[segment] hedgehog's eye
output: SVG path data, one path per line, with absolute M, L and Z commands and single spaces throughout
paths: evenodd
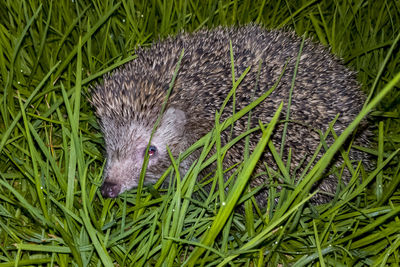
M 155 146 L 151 145 L 149 148 L 148 153 L 149 157 L 155 156 L 157 152 L 157 148 Z

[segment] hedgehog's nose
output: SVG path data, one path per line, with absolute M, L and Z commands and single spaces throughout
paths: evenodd
M 120 191 L 120 185 L 112 182 L 109 182 L 105 181 L 102 185 L 100 190 L 103 197 L 109 198 L 113 198 L 117 197 Z

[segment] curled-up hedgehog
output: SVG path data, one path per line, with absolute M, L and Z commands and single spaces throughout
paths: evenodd
M 284 154 L 288 154 L 290 147 L 292 170 L 301 170 L 300 163 L 305 166 L 320 142 L 320 136 L 315 130 L 326 131 L 333 120 L 339 115 L 333 127 L 336 133 L 340 134 L 361 110 L 365 99 L 353 72 L 348 69 L 325 48 L 308 40 L 304 42 L 296 76 L 294 71 L 302 40 L 293 33 L 276 30 L 268 30 L 253 25 L 241 27 L 221 27 L 210 30 L 202 30 L 192 34 L 184 33 L 156 43 L 149 48 L 136 49 L 137 58 L 104 77 L 104 82 L 95 88 L 91 100 L 104 135 L 107 157 L 101 193 L 105 197 L 115 197 L 127 190 L 137 187 L 146 149 L 155 123 L 158 117 L 182 51 L 184 52 L 174 86 L 161 121 L 152 138 L 149 148 L 149 160 L 145 179 L 146 183 L 155 183 L 171 163 L 167 150 L 168 145 L 174 158 L 211 130 L 215 123 L 215 113 L 221 106 L 232 86 L 231 50 L 234 56 L 235 77 L 239 77 L 249 66 L 249 71 L 236 90 L 235 109 L 240 110 L 273 86 L 283 74 L 276 89 L 261 103 L 252 110 L 250 127 L 257 127 L 259 120 L 267 124 L 282 100 L 286 110 L 293 77 L 295 77 L 290 109 L 290 119 L 286 135 Z M 221 135 L 222 145 L 248 129 L 248 117 L 243 115 L 234 125 Z M 228 167 L 243 160 L 244 140 L 231 147 L 224 159 L 224 167 Z M 323 192 L 334 193 L 337 185 L 337 178 L 331 174 L 316 186 Z M 270 152 L 266 150 L 255 172 L 265 171 L 265 165 L 274 165 Z M 251 187 L 269 183 L 265 174 L 250 181 Z M 276 129 L 272 141 L 277 145 L 281 144 L 282 123 Z M 267 190 L 261 190 L 255 198 L 264 206 L 267 199 Z M 232 115 L 233 103 L 229 101 L 222 115 L 222 120 Z M 250 137 L 250 150 L 255 147 L 260 136 L 259 131 Z M 365 132 L 355 139 L 360 144 L 367 143 Z M 326 201 L 326 196 L 321 193 L 314 202 L 321 203 Z M 183 171 L 193 162 L 186 162 Z M 361 157 L 353 156 L 357 161 Z

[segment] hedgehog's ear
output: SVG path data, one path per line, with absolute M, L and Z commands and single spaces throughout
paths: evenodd
M 186 123 L 186 116 L 185 112 L 180 109 L 178 109 L 173 107 L 169 107 L 164 113 L 161 124 L 161 127 L 168 127 L 172 126 L 173 127 L 177 130 L 179 130 L 183 131 Z

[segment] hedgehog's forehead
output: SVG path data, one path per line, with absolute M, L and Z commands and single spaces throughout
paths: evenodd
M 102 120 L 101 126 L 108 153 L 113 153 L 115 152 L 124 154 L 125 153 L 131 153 L 146 146 L 150 138 L 153 129 L 152 125 L 145 124 L 135 121 L 133 121 L 122 124 L 110 118 Z

